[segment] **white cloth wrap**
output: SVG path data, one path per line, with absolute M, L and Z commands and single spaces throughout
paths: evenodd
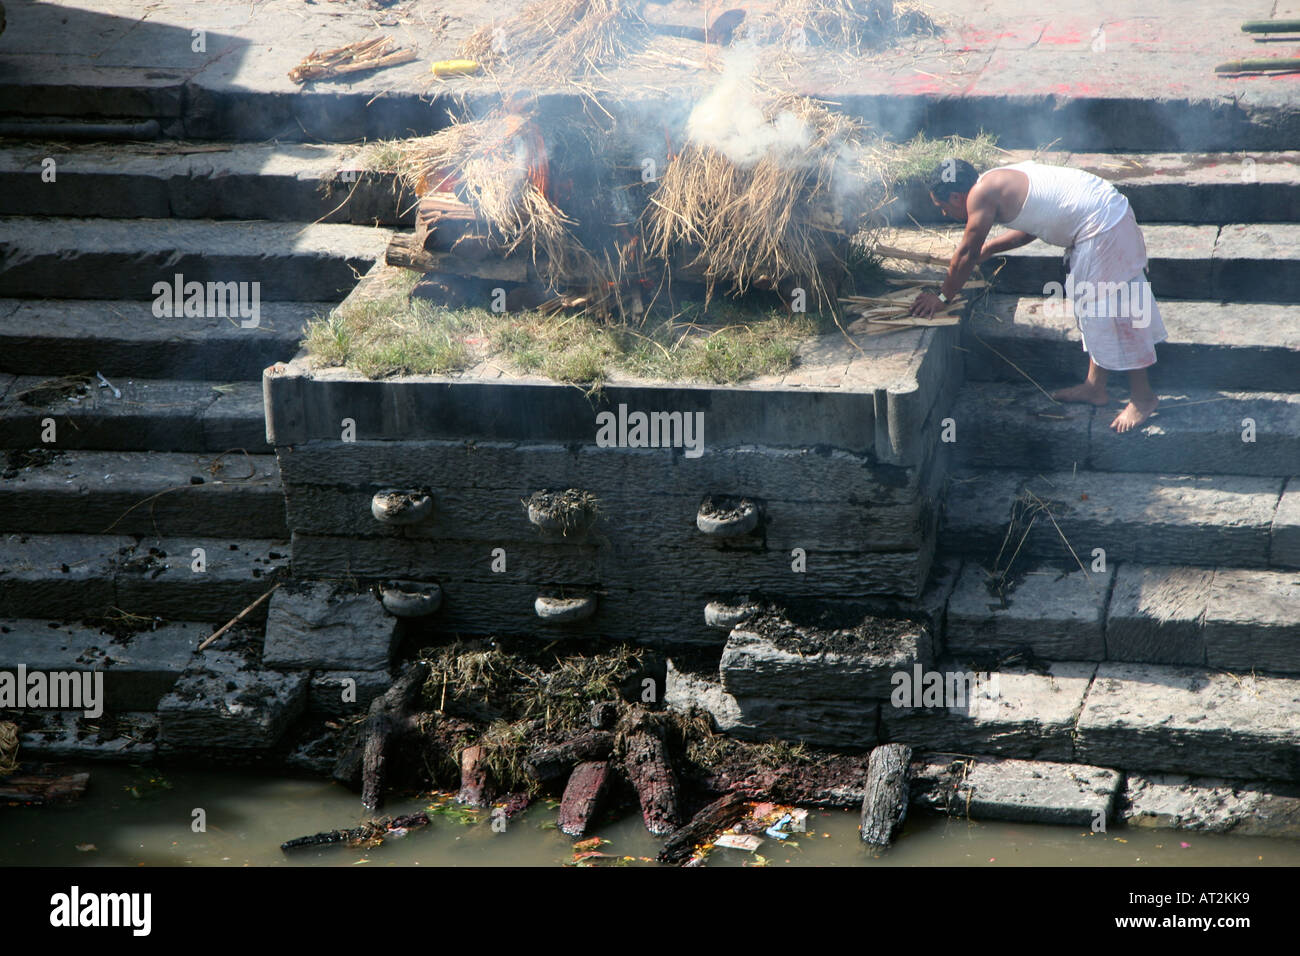
M 1069 273 L 1065 290 L 1080 329 L 1084 348 L 1097 365 L 1111 372 L 1146 368 L 1156 362 L 1154 343 L 1166 340 L 1167 334 L 1145 273 L 1147 258 L 1145 243 L 1128 200 L 1104 180 L 1082 170 L 1027 162 L 1004 167 L 1022 172 L 1030 179 L 1026 200 L 1020 212 L 1005 227 L 1027 233 L 1050 244 L 1065 247 Z
M 1082 337 L 1084 349 L 1098 366 L 1109 371 L 1127 371 L 1145 368 L 1156 363 L 1155 344 L 1168 338 L 1160 312 L 1145 273 L 1147 257 L 1144 238 L 1130 209 L 1117 225 L 1095 237 L 1078 242 L 1070 252 L 1070 264 L 1066 287 Z

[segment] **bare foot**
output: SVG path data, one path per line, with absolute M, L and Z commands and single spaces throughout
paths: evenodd
M 1101 406 L 1109 405 L 1109 397 L 1104 385 L 1095 385 L 1087 381 L 1078 385 L 1058 390 L 1052 393 L 1051 398 L 1062 402 L 1085 403 Z
M 1110 427 L 1118 433 L 1123 433 L 1138 427 L 1146 421 L 1158 405 L 1158 399 L 1153 396 L 1149 399 L 1139 402 L 1135 400 L 1131 400 L 1112 422 Z

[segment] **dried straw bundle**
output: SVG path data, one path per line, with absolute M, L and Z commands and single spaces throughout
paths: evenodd
M 811 138 L 806 146 L 773 145 L 753 162 L 737 162 L 713 146 L 692 141 L 670 161 L 645 213 L 644 224 L 648 254 L 670 260 L 684 253 L 688 269 L 701 271 L 712 291 L 717 280 L 730 282 L 740 294 L 758 279 L 773 287 L 787 278 L 810 290 L 819 302 L 833 302 L 824 269 L 839 264 L 863 217 L 885 205 L 887 189 L 862 143 L 862 126 L 809 98 L 768 90 L 761 110 L 769 122 L 790 113 L 803 123 Z
M 498 238 L 506 256 L 524 247 L 548 283 L 557 286 L 596 286 L 611 281 L 604 268 L 572 233 L 573 221 L 547 197 L 547 147 L 534 123 L 523 114 L 497 110 L 477 120 L 457 122 L 431 136 L 409 139 L 396 143 L 396 174 L 417 195 L 451 186 Z
M 631 0 L 541 0 L 527 7 L 515 17 L 500 23 L 490 23 L 472 34 L 460 48 L 460 55 L 491 66 L 505 65 L 517 70 L 527 70 L 530 78 L 559 80 L 590 75 L 601 67 L 620 62 L 644 46 L 650 34 L 649 27 L 640 14 L 640 4 Z
M 742 35 L 763 43 L 779 45 L 778 56 L 801 52 L 807 46 L 827 47 L 836 50 L 859 53 L 865 48 L 875 49 L 897 38 L 912 35 L 932 35 L 938 31 L 933 21 L 916 3 L 894 3 L 889 0 L 782 0 L 773 12 L 748 17 L 741 29 Z

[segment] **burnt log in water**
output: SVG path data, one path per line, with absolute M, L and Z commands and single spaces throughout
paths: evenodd
M 871 753 L 861 816 L 861 838 L 863 842 L 876 847 L 888 847 L 896 836 L 905 818 L 909 796 L 909 778 L 912 749 L 902 744 L 892 743 L 876 747 Z
M 382 802 L 382 793 L 390 756 L 403 739 L 418 732 L 418 716 L 415 710 L 421 688 L 428 675 L 428 665 L 420 663 L 411 666 L 386 692 L 371 703 L 366 720 L 358 737 L 342 749 L 337 759 L 333 773 L 334 779 L 354 789 L 360 784 L 363 806 L 373 811 Z
M 680 825 L 679 785 L 670 760 L 663 725 L 640 706 L 634 707 L 624 723 L 623 737 L 625 744 L 623 763 L 624 772 L 637 793 L 644 821 L 648 831 L 657 836 L 669 834 Z
M 376 839 L 381 840 L 398 830 L 403 832 L 428 825 L 430 819 L 424 812 L 417 813 L 384 820 L 373 821 L 358 827 L 340 830 L 327 831 L 286 841 L 280 845 L 281 851 L 287 851 L 312 847 L 343 844 L 353 845 Z
M 54 805 L 75 800 L 83 794 L 89 781 L 89 772 L 67 773 L 51 765 L 41 765 L 20 767 L 10 775 L 0 779 L 0 802 L 24 804 L 34 806 Z
M 659 862 L 675 865 L 683 863 L 692 856 L 696 846 L 707 842 L 716 834 L 730 827 L 746 813 L 748 797 L 741 792 L 733 792 L 723 796 L 698 812 L 689 823 L 673 832 L 657 856 Z
M 531 752 L 524 758 L 524 767 L 530 776 L 542 783 L 557 780 L 571 771 L 578 763 L 605 760 L 613 753 L 614 736 L 610 731 L 594 730 L 576 736 L 557 745 L 542 747 Z
M 568 836 L 579 837 L 584 835 L 592 820 L 601 807 L 612 779 L 612 770 L 608 761 L 586 761 L 577 765 L 570 776 L 562 798 L 558 816 L 558 828 Z
M 461 752 L 461 782 L 456 801 L 472 807 L 484 808 L 490 805 L 491 787 L 490 776 L 486 761 L 486 750 L 481 746 L 468 746 Z

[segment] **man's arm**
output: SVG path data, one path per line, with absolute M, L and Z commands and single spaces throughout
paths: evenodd
M 1035 241 L 1036 237 L 1027 233 L 1015 230 L 1009 230 L 995 239 L 987 241 L 984 244 L 977 261 L 981 263 L 994 256 L 1028 244 Z
M 985 240 L 996 220 L 994 203 L 990 202 L 986 204 L 981 202 L 973 209 L 969 204 L 966 229 L 949 265 L 949 275 L 939 290 L 950 300 L 955 297 L 967 280 L 980 259 Z
M 959 244 L 950 261 L 948 275 L 939 291 L 949 300 L 955 297 L 969 277 L 976 264 L 980 261 L 985 238 L 996 221 L 996 203 L 994 197 L 985 195 L 975 196 L 973 191 L 968 199 L 966 228 Z M 920 293 L 914 302 L 910 315 L 926 317 L 933 315 L 943 303 L 932 293 Z

